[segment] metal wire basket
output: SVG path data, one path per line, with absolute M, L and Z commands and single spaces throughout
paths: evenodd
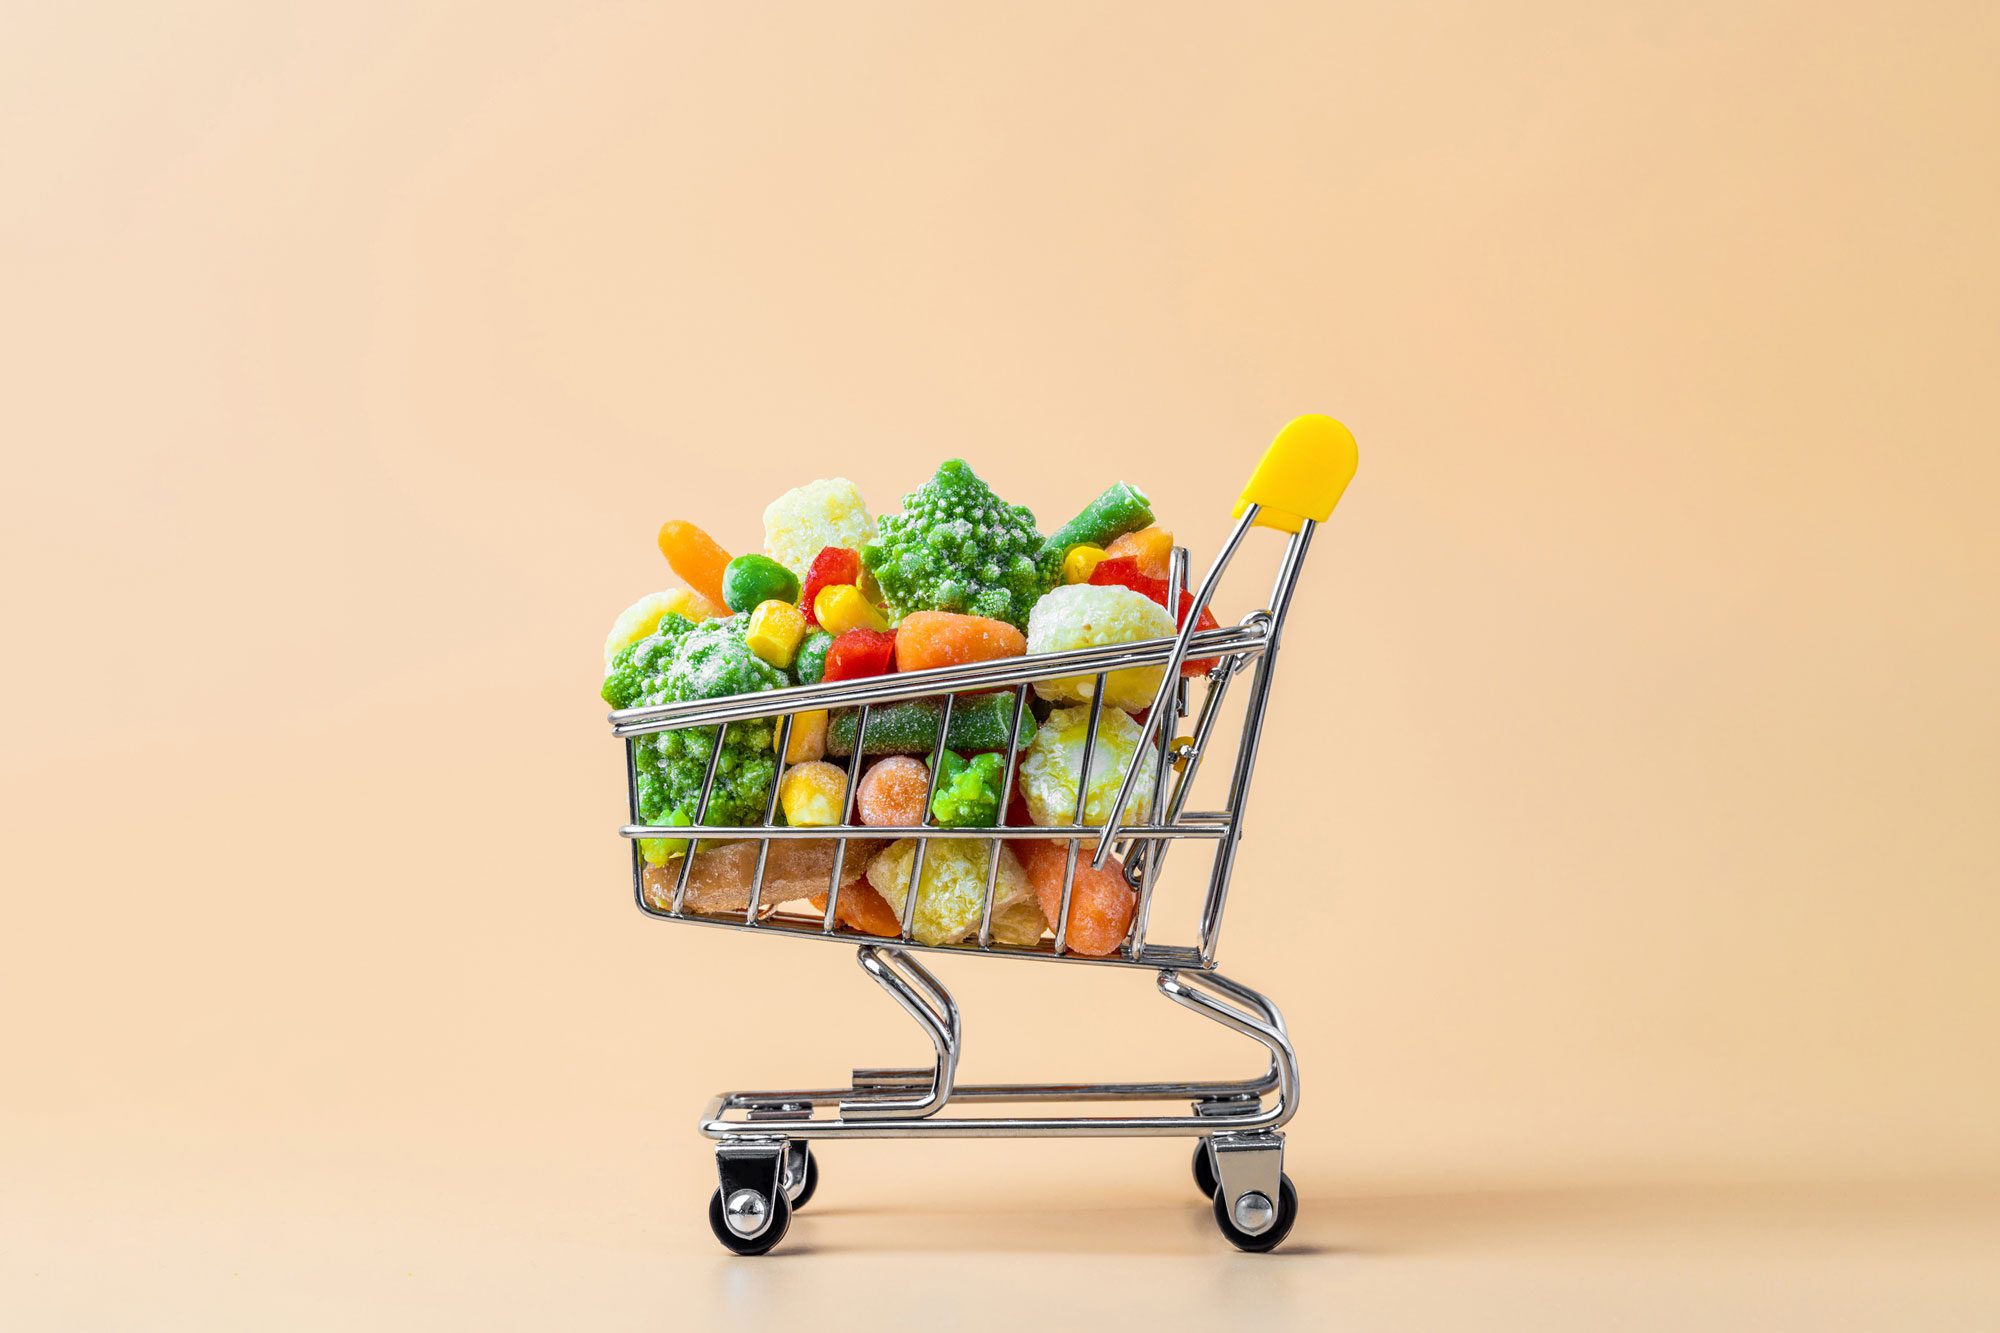
M 722 1244 L 741 1255 L 768 1252 L 818 1184 L 810 1139 L 906 1137 L 1196 1136 L 1194 1175 L 1227 1238 L 1244 1250 L 1269 1250 L 1285 1237 L 1297 1212 L 1296 1193 L 1282 1173 L 1283 1126 L 1297 1110 L 1299 1066 L 1279 1011 L 1265 996 L 1212 970 L 1282 633 L 1316 523 L 1330 515 L 1355 467 L 1353 437 L 1331 418 L 1310 415 L 1291 422 L 1271 445 L 1236 506 L 1236 523 L 1182 614 L 1176 637 L 618 711 L 610 719 L 626 749 L 635 900 L 653 918 L 857 945 L 860 964 L 924 1028 L 937 1057 L 929 1069 L 857 1069 L 846 1089 L 722 1093 L 701 1116 L 700 1131 L 716 1141 L 720 1187 L 710 1201 L 710 1223 Z M 960 1085 L 955 1077 L 963 1037 L 956 1003 L 914 950 L 1151 969 L 1168 998 L 1256 1041 L 1270 1053 L 1264 1076 L 1241 1081 Z M 1007 713 L 1003 793 L 1012 789 L 1035 684 L 1093 677 L 1073 821 L 1056 827 L 1024 825 L 938 827 L 929 812 L 957 709 Z M 728 727 L 768 718 L 777 725 L 776 753 L 786 755 L 797 716 L 823 709 L 847 735 L 845 807 L 838 825 L 795 828 L 777 824 L 778 783 L 772 782 L 761 824 L 728 826 L 705 823 Z M 926 700 L 938 711 L 922 823 L 898 828 L 856 823 L 854 806 L 876 708 Z M 1025 838 L 1065 843 L 1061 897 L 1052 932 L 1031 943 L 997 941 L 993 926 L 1002 843 Z M 914 933 L 926 853 L 938 838 L 984 841 L 988 865 L 977 933 L 959 941 L 924 944 Z M 641 824 L 636 745 L 660 732 L 714 728 L 693 827 Z M 1110 673 L 1147 669 L 1162 672 L 1116 797 L 1101 823 L 1084 822 Z M 838 909 L 852 854 L 898 838 L 916 839 L 897 935 L 889 939 L 845 924 Z M 1068 938 L 1079 863 L 1102 865 L 1115 854 L 1136 897 L 1128 932 L 1109 953 L 1081 953 Z M 1196 623 L 1254 526 L 1287 534 L 1268 604 L 1234 625 L 1201 630 Z M 1213 844 L 1206 889 L 1190 931 L 1155 939 L 1155 895 L 1172 845 L 1189 840 Z M 956 1103 L 1190 1102 L 1190 1114 L 960 1116 L 941 1114 Z M 799 902 L 799 866 L 826 863 L 824 905 L 808 912 L 764 901 L 775 863 L 783 863 L 786 900 Z M 746 892 L 718 900 L 704 890 L 703 858 L 754 856 Z M 1205 756 L 1219 750 L 1233 758 L 1221 809 L 1186 809 Z M 683 839 L 698 831 L 702 841 L 658 867 L 641 856 L 639 839 Z M 1176 547 L 1170 560 L 1168 606 L 1180 606 L 1188 580 L 1188 552 Z M 1230 751 L 1222 705 L 1244 675 L 1248 687 Z M 1135 793 L 1151 791 L 1143 816 L 1133 819 Z M 1196 681 L 1182 672 L 1187 662 L 1209 663 Z

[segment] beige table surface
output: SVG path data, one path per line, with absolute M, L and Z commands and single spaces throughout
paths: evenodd
M 1534 1185 L 1460 1190 L 1303 1179 L 1304 1215 L 1288 1246 L 1269 1257 L 1229 1252 L 1179 1176 L 1185 1155 L 1176 1144 L 1025 1150 L 1016 1145 L 913 1149 L 903 1159 L 877 1144 L 826 1152 L 821 1190 L 777 1252 L 761 1260 L 730 1259 L 712 1242 L 698 1208 L 707 1183 L 684 1142 L 670 1171 L 658 1151 L 556 1154 L 525 1141 L 482 1162 L 387 1175 L 379 1164 L 324 1161 L 258 1179 L 256 1154 L 196 1153 L 169 1170 L 102 1159 L 87 1165 L 112 1185 L 53 1209 L 24 1204 L 19 1174 L 0 1208 L 0 1297 L 13 1328 L 481 1328 L 1071 1327 L 1143 1319 L 1167 1326 L 1390 1329 L 1627 1329 L 1989 1330 L 2000 1316 L 2000 1188 L 1903 1184 Z

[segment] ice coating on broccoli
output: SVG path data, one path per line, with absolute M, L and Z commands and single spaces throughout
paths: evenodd
M 741 615 L 695 623 L 669 612 L 654 633 L 617 653 L 603 683 L 602 697 L 616 709 L 752 693 L 790 684 L 785 673 L 756 656 L 743 641 L 748 618 Z M 649 824 L 692 824 L 718 727 L 695 727 L 640 736 L 635 743 L 640 819 Z M 713 826 L 761 823 L 777 767 L 774 749 L 775 723 L 769 718 L 730 723 L 717 766 L 715 784 L 702 822 Z
M 897 619 L 918 610 L 936 610 L 982 615 L 1024 628 L 1032 603 L 1050 588 L 1050 580 L 1035 559 L 1042 543 L 1029 508 L 1004 502 L 961 460 L 947 460 L 926 484 L 904 497 L 904 512 L 880 519 L 878 537 L 861 548 L 862 563 L 875 577 L 888 610 Z

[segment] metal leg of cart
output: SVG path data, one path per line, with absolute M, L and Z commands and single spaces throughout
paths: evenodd
M 1298 1210 L 1295 1189 L 1283 1173 L 1284 1125 L 1297 1112 L 1300 1068 L 1281 1015 L 1269 998 L 1216 972 L 1169 969 L 1157 975 L 1159 989 L 1176 1003 L 1254 1040 L 1270 1054 L 1262 1077 L 1237 1081 L 1171 1081 L 1135 1083 L 958 1084 L 956 1074 L 963 1033 L 957 1006 L 937 978 L 904 950 L 867 944 L 858 949 L 860 966 L 923 1028 L 937 1056 L 930 1068 L 855 1069 L 848 1088 L 728 1092 L 715 1098 L 701 1116 L 700 1131 L 716 1141 L 719 1187 L 710 1204 L 710 1224 L 724 1245 L 739 1254 L 764 1254 L 782 1239 L 792 1214 L 816 1188 L 818 1169 L 808 1144 L 813 1139 L 959 1137 L 1196 1137 L 1196 1184 L 1211 1197 L 1218 1228 L 1238 1248 L 1261 1252 L 1276 1247 L 1290 1230 Z M 1163 1102 L 1188 1101 L 1189 1114 L 978 1117 L 940 1114 L 953 1105 L 983 1103 Z

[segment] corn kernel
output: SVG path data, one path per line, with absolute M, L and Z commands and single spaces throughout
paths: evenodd
M 852 629 L 863 628 L 883 632 L 890 627 L 881 611 L 867 599 L 858 587 L 850 583 L 823 587 L 815 597 L 813 606 L 815 618 L 821 627 L 836 636 Z
M 777 668 L 789 668 L 807 629 L 803 614 L 791 603 L 775 600 L 768 600 L 758 604 L 752 612 L 744 638 L 745 645 L 760 658 Z
M 829 719 L 828 710 L 821 709 L 804 712 L 795 715 L 785 761 L 791 765 L 820 759 L 825 756 Z
M 795 765 L 787 770 L 780 784 L 780 801 L 787 823 L 794 827 L 824 827 L 840 824 L 844 812 L 846 775 L 838 766 L 822 761 L 812 761 Z
M 1093 545 L 1084 544 L 1070 548 L 1063 560 L 1062 575 L 1064 584 L 1087 583 L 1096 567 L 1106 556 L 1106 550 Z

